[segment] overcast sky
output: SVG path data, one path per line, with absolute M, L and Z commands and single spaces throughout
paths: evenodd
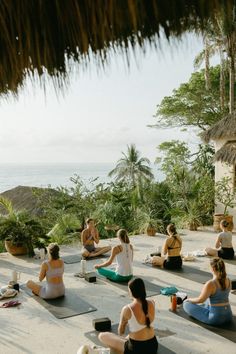
M 148 51 L 145 56 L 137 55 L 138 65 L 132 57 L 129 70 L 124 63 L 124 58 L 116 56 L 106 71 L 97 73 L 97 67 L 91 66 L 89 71 L 82 72 L 74 76 L 70 85 L 64 96 L 57 97 L 52 88 L 47 89 L 46 98 L 43 90 L 36 86 L 33 90 L 29 83 L 26 89 L 21 92 L 17 100 L 0 101 L 0 118 L 1 122 L 0 137 L 0 163 L 7 162 L 27 163 L 32 162 L 116 162 L 120 157 L 122 151 L 126 151 L 127 144 L 135 143 L 142 156 L 146 156 L 153 162 L 157 154 L 157 146 L 165 140 L 178 139 L 183 139 L 188 142 L 197 143 L 194 133 L 182 133 L 176 130 L 163 130 L 151 129 L 146 126 L 155 123 L 153 116 L 156 110 L 156 105 L 161 102 L 164 96 L 171 94 L 172 90 L 188 80 L 193 70 L 193 58 L 202 50 L 202 41 L 192 36 L 190 36 L 177 46 L 162 44 L 162 51 Z

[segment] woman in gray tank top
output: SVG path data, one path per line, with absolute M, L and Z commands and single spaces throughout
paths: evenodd
M 42 263 L 39 278 L 40 283 L 46 277 L 46 282 L 42 285 L 38 284 L 31 280 L 26 283 L 27 287 L 32 290 L 33 293 L 45 299 L 52 299 L 63 296 L 65 293 L 65 287 L 63 282 L 64 264 L 63 260 L 59 256 L 59 247 L 56 243 L 52 243 L 48 245 L 49 260 Z
M 228 229 L 229 224 L 226 220 L 222 220 L 220 223 L 220 227 L 222 231 L 218 236 L 215 244 L 215 248 L 206 248 L 205 250 L 206 254 L 210 256 L 217 257 L 217 256 L 224 259 L 233 259 L 234 257 L 234 251 L 232 243 L 232 234 Z

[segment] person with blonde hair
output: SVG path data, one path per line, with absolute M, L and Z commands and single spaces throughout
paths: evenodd
M 118 335 L 110 332 L 103 332 L 99 334 L 99 340 L 104 344 L 118 353 L 131 354 L 156 354 L 158 349 L 158 344 L 153 325 L 155 317 L 155 304 L 154 300 L 146 300 L 146 291 L 144 281 L 140 278 L 136 278 L 129 281 L 128 286 L 130 294 L 133 300 L 131 303 L 123 307 L 121 311 L 120 320 L 118 330 Z M 129 332 L 128 336 L 124 336 L 127 324 L 129 328 Z
M 209 248 L 209 247 L 205 249 L 206 254 L 210 256 L 217 257 L 217 256 L 224 259 L 233 259 L 234 257 L 234 251 L 232 243 L 232 234 L 233 233 L 228 230 L 229 223 L 225 220 L 221 220 L 220 225 L 220 227 L 222 231 L 218 236 L 215 244 L 215 248 Z
M 213 279 L 209 280 L 204 286 L 199 296 L 195 298 L 188 298 L 184 301 L 183 306 L 185 312 L 190 316 L 200 321 L 210 325 L 221 325 L 232 320 L 232 312 L 231 307 L 229 301 L 229 293 L 231 289 L 231 281 L 227 277 L 225 266 L 223 259 L 219 258 L 213 258 L 210 262 L 211 268 L 213 275 Z M 202 306 L 198 304 L 203 304 Z
M 43 285 L 40 285 L 30 280 L 26 284 L 28 288 L 32 290 L 33 293 L 39 296 L 44 299 L 54 299 L 58 297 L 64 296 L 65 292 L 65 288 L 63 280 L 64 267 L 64 263 L 62 259 L 60 259 L 59 252 L 59 247 L 57 243 L 51 243 L 48 247 L 49 260 L 42 263 L 39 275 L 39 279 L 40 283 L 45 277 L 47 282 Z
M 163 248 L 162 252 L 164 256 L 154 256 L 145 261 L 150 263 L 155 266 L 159 266 L 163 268 L 171 270 L 180 269 L 182 266 L 181 247 L 182 249 L 182 240 L 178 234 L 176 230 L 176 228 L 174 224 L 169 224 L 167 227 L 167 233 L 168 235 L 166 240 L 163 246 Z
M 121 228 L 117 233 L 117 237 L 119 240 L 120 244 L 112 248 L 111 254 L 110 258 L 106 261 L 102 263 L 95 265 L 94 268 L 97 269 L 98 273 L 113 281 L 118 282 L 124 282 L 128 281 L 132 278 L 133 274 L 132 261 L 133 263 L 133 248 L 131 244 L 126 230 Z M 112 264 L 114 259 L 116 259 L 117 264 L 115 269 L 105 268 Z
M 92 258 L 106 253 L 110 251 L 111 247 L 109 246 L 97 247 L 94 245 L 99 243 L 99 234 L 94 222 L 93 218 L 88 218 L 86 221 L 86 228 L 82 231 L 81 235 L 82 251 L 82 257 L 87 258 Z

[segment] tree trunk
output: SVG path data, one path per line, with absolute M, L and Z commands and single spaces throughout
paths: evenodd
M 220 105 L 222 110 L 224 110 L 225 106 L 225 63 L 224 56 L 222 48 L 220 48 Z
M 205 54 L 205 80 L 206 90 L 209 90 L 211 88 L 210 77 L 210 63 L 209 42 L 207 36 L 207 35 L 204 36 Z

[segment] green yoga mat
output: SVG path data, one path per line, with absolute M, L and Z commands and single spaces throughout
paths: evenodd
M 208 272 L 203 271 L 197 268 L 193 267 L 183 264 L 182 269 L 176 270 L 170 270 L 158 267 L 159 266 L 154 266 L 149 263 L 143 263 L 147 266 L 151 267 L 156 270 L 159 270 L 165 272 L 169 272 L 183 278 L 197 282 L 203 284 L 205 283 L 212 278 L 212 274 Z
M 160 291 L 163 287 L 163 286 L 153 283 L 147 280 L 143 279 L 144 280 L 147 296 L 148 297 L 156 295 L 160 295 Z M 124 282 L 120 283 L 112 281 L 102 276 L 97 273 L 97 279 L 98 279 L 118 288 L 127 292 L 128 295 L 128 282 Z
M 200 326 L 210 331 L 227 339 L 235 343 L 236 343 L 236 318 L 234 315 L 233 317 L 233 321 L 229 323 L 222 326 L 213 326 L 205 324 L 191 317 L 184 311 L 182 307 L 175 312 L 175 314 L 183 318 Z
M 25 285 L 20 288 L 25 291 L 29 295 L 32 297 L 58 319 L 62 319 L 87 313 L 98 310 L 96 308 L 78 296 L 78 290 L 69 290 L 71 289 L 66 290 L 66 296 L 55 299 L 45 300 L 36 295 L 32 294 L 31 290 L 26 287 Z
M 87 338 L 96 345 L 99 346 L 101 346 L 102 345 L 98 338 L 99 331 L 94 330 L 84 334 L 86 338 Z M 158 343 L 158 354 L 174 354 L 175 352 L 169 349 L 160 343 Z M 112 327 L 111 332 L 116 333 L 117 333 L 118 328 L 118 324 L 113 324 Z M 155 329 L 155 333 L 158 337 L 158 330 Z M 170 335 L 176 334 L 172 332 L 170 332 L 171 333 Z M 127 332 L 126 334 L 128 334 Z M 146 354 L 148 354 L 147 352 Z

